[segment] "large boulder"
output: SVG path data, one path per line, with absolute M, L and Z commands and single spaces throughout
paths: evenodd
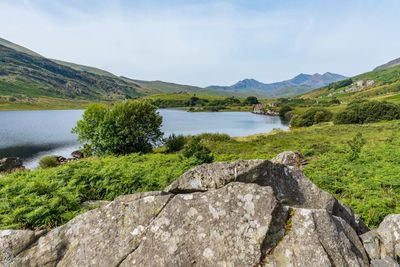
M 390 262 L 397 262 L 397 265 L 392 265 L 388 264 L 387 266 L 398 266 L 398 263 L 400 263 L 400 214 L 390 214 L 384 219 L 376 230 L 368 232 L 360 236 L 366 251 L 374 266 L 385 266 L 384 264 Z
M 0 172 L 8 172 L 16 169 L 23 168 L 23 160 L 17 157 L 10 157 L 8 158 L 4 158 L 0 160 Z
M 400 262 L 400 214 L 391 214 L 386 216 L 379 226 L 377 232 L 381 238 L 383 248 L 382 251 L 382 259 L 384 256 L 388 256 Z
M 360 231 L 353 211 L 348 207 L 340 203 L 331 195 L 319 189 L 296 167 L 284 165 L 263 160 L 238 161 L 232 163 L 222 162 L 202 165 L 190 170 L 161 192 L 147 192 L 124 196 L 78 216 L 66 224 L 51 231 L 38 239 L 30 237 L 37 234 L 31 231 L 15 231 L 20 236 L 26 236 L 26 240 L 8 238 L 15 248 L 3 262 L 4 266 L 255 266 L 369 266 L 369 259 L 358 235 Z M 0 248 L 5 251 L 3 241 Z

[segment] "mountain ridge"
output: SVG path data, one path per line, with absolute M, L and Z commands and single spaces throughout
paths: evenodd
M 254 79 L 248 78 L 242 80 L 230 86 L 216 86 L 214 85 L 205 87 L 209 89 L 237 92 L 260 92 L 269 94 L 276 97 L 290 95 L 292 91 L 294 94 L 303 93 L 310 91 L 317 88 L 325 86 L 333 82 L 336 82 L 347 78 L 345 76 L 329 72 L 322 74 L 316 73 L 312 75 L 308 74 L 301 73 L 291 79 L 279 82 L 269 83 L 263 83 L 258 81 Z

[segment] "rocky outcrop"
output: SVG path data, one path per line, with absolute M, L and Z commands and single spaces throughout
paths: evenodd
M 60 166 L 61 165 L 66 164 L 70 162 L 78 160 L 75 158 L 66 158 L 62 156 L 54 156 L 54 157 Z
M 17 157 L 12 157 L 8 158 L 4 158 L 0 160 L 0 172 L 9 172 L 18 169 L 24 168 L 23 165 L 23 160 Z
M 71 154 L 72 157 L 77 159 L 81 159 L 84 158 L 84 152 L 83 154 L 82 150 L 75 150 L 77 151 L 73 151 Z
M 331 195 L 317 188 L 298 168 L 264 160 L 239 160 L 234 162 L 220 162 L 202 165 L 188 171 L 163 191 L 139 193 L 120 197 L 109 203 L 102 203 L 99 207 L 78 216 L 66 224 L 51 231 L 41 237 L 33 231 L 15 231 L 12 238 L 6 231 L 0 231 L 0 237 L 8 235 L 8 242 L 0 242 L 4 266 L 275 266 L 369 266 L 370 261 L 359 236 L 366 231 L 351 209 L 338 201 Z M 396 242 L 388 243 L 388 256 L 396 255 Z M 391 219 L 387 224 L 388 229 L 395 226 Z M 388 241 L 392 237 L 385 235 Z M 396 238 L 396 231 L 391 236 Z
M 253 109 L 252 113 L 257 114 L 275 116 L 279 116 L 279 112 L 276 109 L 276 104 L 272 103 L 264 103 L 262 104 L 256 104 Z

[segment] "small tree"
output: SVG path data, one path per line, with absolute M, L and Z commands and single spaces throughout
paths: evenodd
M 214 157 L 213 156 L 210 151 L 205 145 L 201 144 L 201 140 L 200 137 L 194 137 L 185 147 L 184 146 L 183 155 L 187 158 L 193 157 L 197 159 L 202 163 L 210 163 L 212 162 Z
M 258 104 L 259 102 L 257 98 L 258 97 L 252 96 L 250 96 L 246 98 L 244 102 L 245 104 L 250 105 Z
M 162 122 L 162 117 L 156 112 L 157 108 L 149 103 L 145 102 L 127 100 L 116 104 L 111 108 L 101 104 L 91 104 L 85 112 L 82 120 L 78 121 L 76 127 L 72 129 L 72 132 L 78 134 L 78 140 L 82 143 L 88 143 L 90 149 L 93 153 L 98 155 L 107 154 L 126 154 L 138 152 L 150 152 L 153 145 L 161 141 L 163 133 L 160 130 Z

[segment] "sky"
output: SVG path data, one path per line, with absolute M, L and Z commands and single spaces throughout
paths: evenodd
M 337 0 L 333 1 L 317 0 L 234 0 L 230 1 L 158 0 L 135 1 L 121 0 L 0 0 L 0 37 L 28 48 L 46 57 L 97 67 L 129 78 L 145 80 L 159 80 L 200 86 L 217 85 L 230 85 L 245 78 L 253 78 L 266 83 L 289 79 L 300 73 L 309 74 L 331 72 L 351 76 L 372 70 L 376 66 L 400 56 L 400 0 Z

